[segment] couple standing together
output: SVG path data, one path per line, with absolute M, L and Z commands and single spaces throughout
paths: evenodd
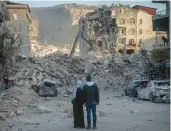
M 83 105 L 87 106 L 86 107 L 87 113 L 87 125 L 88 123 L 87 129 L 90 129 L 91 127 L 91 112 L 92 110 L 93 120 L 93 129 L 94 129 L 98 128 L 96 126 L 97 117 L 96 116 L 96 105 L 100 104 L 99 103 L 99 91 L 97 86 L 96 83 L 92 82 L 91 80 L 91 76 L 87 76 L 86 79 L 87 82 L 86 83 L 82 89 L 82 83 L 79 79 L 76 83 L 76 85 L 74 89 L 74 99 L 72 100 L 73 106 L 74 123 L 74 127 L 77 128 L 83 128 L 85 127 L 84 120 Z

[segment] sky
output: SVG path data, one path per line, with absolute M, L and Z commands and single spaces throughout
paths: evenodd
M 13 1 L 25 4 L 27 4 L 31 7 L 46 7 L 53 6 L 61 4 L 73 3 L 80 4 L 95 5 L 104 5 L 102 4 L 111 5 L 113 3 L 128 4 L 132 7 L 132 6 L 137 5 L 141 5 L 149 7 L 157 8 L 157 11 L 164 10 L 165 8 L 165 4 L 152 3 L 151 0 L 149 1 L 138 1 L 140 0 L 134 1 L 122 1 L 124 0 L 120 1 L 82 1 L 84 0 L 80 1 L 44 1 L 46 0 L 42 1 L 41 0 L 37 1 L 31 1 L 17 0 L 13 0 Z

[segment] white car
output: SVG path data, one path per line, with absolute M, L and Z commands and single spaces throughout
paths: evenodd
M 164 101 L 170 101 L 170 81 L 168 80 L 151 80 L 145 88 L 140 88 L 138 89 L 138 93 L 137 97 L 140 99 L 145 99 L 149 100 L 153 102 L 155 102 L 155 98 L 157 98 L 157 97 Z

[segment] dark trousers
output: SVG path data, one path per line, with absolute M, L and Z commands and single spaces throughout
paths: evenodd
M 96 126 L 96 118 L 97 120 L 96 115 L 96 104 L 94 103 L 92 104 L 86 104 L 87 116 L 87 122 L 89 127 L 91 124 L 91 112 L 92 110 L 93 120 L 93 126 Z

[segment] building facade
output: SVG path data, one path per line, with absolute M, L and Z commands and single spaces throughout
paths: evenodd
M 11 2 L 7 2 L 7 8 L 10 14 L 10 21 L 6 22 L 7 26 L 13 35 L 14 33 L 17 38 L 19 34 L 19 37 L 15 43 L 15 45 L 13 46 L 18 47 L 15 51 L 15 55 L 19 55 L 26 56 L 26 57 L 30 55 L 30 51 L 31 47 L 29 35 L 30 35 L 30 26 L 31 22 L 30 15 L 31 12 L 29 7 L 28 6 L 28 5 L 16 3 Z
M 117 6 L 119 7 L 114 7 L 111 9 L 112 13 L 112 18 L 115 19 L 116 19 L 116 23 L 119 29 L 118 36 L 118 43 L 117 41 L 118 47 L 118 51 L 121 52 L 124 50 L 124 53 L 133 51 L 132 52 L 136 51 L 137 44 L 136 43 L 137 39 L 136 35 L 137 37 L 137 10 L 131 8 L 126 6 Z
M 146 7 L 138 5 L 137 5 L 133 7 L 122 6 L 114 7 L 111 9 L 112 13 L 112 18 L 116 19 L 117 24 L 119 28 L 118 39 L 118 51 L 124 53 L 122 52 L 129 54 L 136 52 L 143 48 L 149 51 L 153 50 L 152 45 L 156 43 L 157 39 L 161 41 L 162 41 L 161 37 L 163 37 L 160 35 L 164 35 L 164 31 L 163 33 L 158 33 L 155 31 L 153 31 L 153 25 L 152 18 L 156 13 L 156 9 L 154 8 Z M 157 36 L 155 35 L 158 34 Z

